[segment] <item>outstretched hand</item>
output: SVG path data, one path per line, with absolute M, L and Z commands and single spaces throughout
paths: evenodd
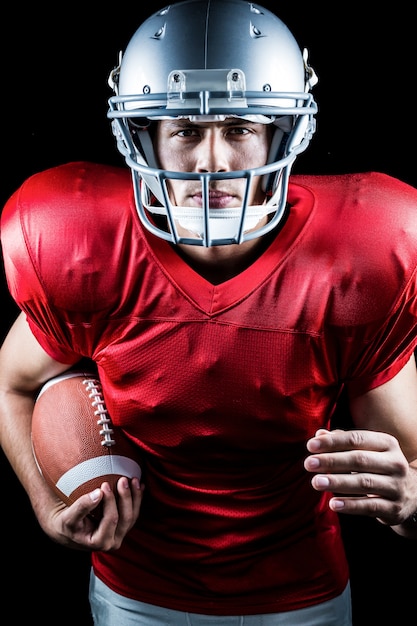
M 391 526 L 402 524 L 411 518 L 417 509 L 417 468 L 411 466 L 402 451 L 396 438 L 386 433 L 363 430 L 338 430 L 330 431 L 321 428 L 307 443 L 307 448 L 310 454 L 304 461 L 305 470 L 314 474 L 311 481 L 313 488 L 319 491 L 329 491 L 334 494 L 329 503 L 330 508 L 339 513 L 367 516 L 377 518 L 381 523 Z

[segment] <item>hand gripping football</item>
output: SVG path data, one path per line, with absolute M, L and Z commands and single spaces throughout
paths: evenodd
M 39 469 L 45 480 L 54 492 L 67 504 L 73 503 L 78 497 L 99 487 L 104 481 L 108 481 L 115 493 L 117 480 L 122 476 L 141 478 L 141 471 L 136 450 L 121 430 L 113 426 L 104 401 L 101 384 L 97 376 L 93 374 L 72 370 L 50 380 L 41 388 L 35 403 L 32 421 L 32 446 L 35 459 Z

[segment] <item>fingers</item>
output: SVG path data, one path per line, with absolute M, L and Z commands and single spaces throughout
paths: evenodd
M 307 449 L 312 453 L 333 452 L 351 450 L 367 450 L 384 451 L 399 447 L 396 438 L 389 434 L 381 432 L 364 430 L 349 430 L 345 431 L 339 429 L 331 431 L 321 429 L 316 432 L 315 437 L 311 438 L 307 443 Z
M 353 486 L 358 489 L 358 493 L 369 493 L 378 482 L 377 474 L 400 477 L 405 475 L 408 469 L 408 463 L 403 454 L 396 439 L 389 434 L 369 431 L 344 431 L 338 430 L 330 432 L 322 430 L 307 442 L 307 448 L 312 454 L 305 459 L 304 467 L 307 471 L 327 475 L 327 479 L 331 482 L 331 488 L 340 489 L 344 492 L 348 492 Z M 317 487 L 325 484 L 324 477 L 315 481 Z M 346 475 L 342 481 L 337 478 L 340 474 Z M 351 473 L 359 473 L 359 476 L 352 476 Z
M 118 549 L 127 533 L 133 526 L 138 518 L 144 489 L 136 477 L 130 481 L 124 477 L 119 479 L 117 486 L 117 497 L 107 482 L 103 483 L 99 489 L 80 497 L 77 501 L 61 513 L 60 522 L 61 526 L 59 542 L 80 549 L 109 551 Z
M 117 501 L 117 523 L 114 527 L 114 534 L 113 538 L 112 549 L 118 549 L 127 533 L 134 525 L 138 517 L 142 498 L 143 490 L 138 479 L 134 477 L 130 482 L 127 478 L 123 477 L 118 480 L 117 489 L 118 496 Z M 110 498 L 111 505 L 109 505 L 109 509 L 110 513 L 109 517 L 110 531 L 113 523 L 114 506 L 115 498 Z M 108 511 L 105 504 L 103 511 L 103 516 L 107 522 Z
M 305 459 L 304 466 L 307 471 L 314 473 L 311 481 L 313 488 L 319 491 L 329 491 L 336 495 L 328 501 L 330 508 L 338 512 L 366 515 L 383 519 L 384 523 L 395 524 L 401 520 L 401 511 L 406 500 L 406 488 L 409 475 L 409 465 L 396 439 L 385 433 L 358 430 L 346 431 L 339 430 L 331 431 L 320 429 L 313 438 L 308 441 L 307 448 L 312 454 Z
M 350 450 L 344 451 L 318 454 L 310 456 L 305 459 L 304 466 L 307 471 L 323 474 L 348 474 L 355 473 L 379 475 L 388 475 L 398 477 L 404 476 L 408 468 L 408 464 L 405 458 L 400 451 L 389 451 L 383 452 L 379 451 Z M 363 482 L 363 488 L 368 491 L 367 487 L 369 479 L 364 477 Z

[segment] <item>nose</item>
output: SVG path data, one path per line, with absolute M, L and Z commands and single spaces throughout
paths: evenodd
M 196 171 L 201 173 L 208 172 L 223 172 L 228 170 L 227 147 L 227 143 L 218 129 L 208 129 L 202 136 L 197 147 Z

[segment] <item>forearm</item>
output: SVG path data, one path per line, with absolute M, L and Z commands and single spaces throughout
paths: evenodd
M 68 507 L 47 485 L 37 467 L 32 450 L 31 431 L 33 408 L 37 392 L 45 382 L 67 370 L 71 365 L 57 362 L 48 355 L 35 340 L 26 322 L 25 317 L 21 313 L 9 332 L 0 350 L 0 444 L 14 471 L 27 493 L 41 528 L 51 539 L 70 548 L 88 550 L 101 550 L 118 549 L 123 539 L 138 517 L 142 494 L 140 486 L 135 484 L 133 489 L 123 489 L 119 494 L 118 503 L 111 489 L 98 490 L 80 497 L 73 505 Z M 103 513 L 99 526 L 90 516 L 97 506 L 102 506 Z M 123 504 L 118 509 L 119 502 Z
M 36 393 L 45 381 L 68 368 L 68 365 L 58 363 L 45 353 L 33 336 L 22 312 L 16 320 L 5 339 L 0 351 L 0 444 L 14 471 L 28 495 L 39 520 L 58 501 L 47 486 L 39 472 L 33 456 L 31 442 L 31 420 Z
M 33 407 L 33 398 L 31 394 L 19 394 L 0 390 L 0 444 L 16 475 L 28 495 L 35 513 L 41 523 L 41 512 L 49 509 L 56 498 L 47 486 L 38 469 L 33 456 L 31 444 L 31 418 Z

